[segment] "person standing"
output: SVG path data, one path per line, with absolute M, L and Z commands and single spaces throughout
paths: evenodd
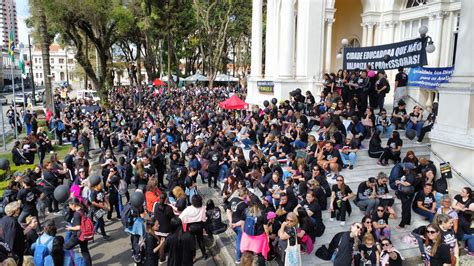
M 343 233 L 340 239 L 339 244 L 337 248 L 336 255 L 334 261 L 334 265 L 352 265 L 353 256 L 354 250 L 357 250 L 359 243 L 359 239 L 361 232 L 363 226 L 359 223 L 355 223 L 351 225 L 351 230 Z
M 377 75 L 378 75 L 378 80 L 377 80 L 375 85 L 375 89 L 377 100 L 377 105 L 380 111 L 381 110 L 382 110 L 384 105 L 385 95 L 388 93 L 390 86 L 385 76 L 385 72 L 384 71 L 380 71 Z
M 229 204 L 230 208 L 226 210 L 227 217 L 230 222 L 231 220 L 231 225 L 232 230 L 236 233 L 236 264 L 240 264 L 241 256 L 241 251 L 240 247 L 242 235 L 242 227 L 245 221 L 245 210 L 249 206 L 244 201 L 244 197 L 246 196 L 246 192 L 242 187 L 238 191 L 238 196 L 234 197 L 230 199 Z
M 10 203 L 5 206 L 5 216 L 0 219 L 0 229 L 3 229 L 3 240 L 13 252 L 13 253 L 17 255 L 19 260 L 17 265 L 22 265 L 23 260 L 23 256 L 25 249 L 25 236 L 22 228 L 17 217 L 20 215 L 20 203 L 17 201 L 15 201 Z
M 73 213 L 72 214 L 71 225 L 66 225 L 66 231 L 72 231 L 71 236 L 65 245 L 65 250 L 71 250 L 79 244 L 84 261 L 86 266 L 92 266 L 92 260 L 91 256 L 89 252 L 88 244 L 87 240 L 82 241 L 79 238 L 81 230 L 81 221 L 84 214 L 82 204 L 78 198 L 72 198 L 68 204 Z
M 402 207 L 402 215 L 400 223 L 397 227 L 399 229 L 403 228 L 407 225 L 411 225 L 411 207 L 413 199 L 414 188 L 414 184 L 416 180 L 415 175 L 415 170 L 408 170 L 405 175 L 404 175 L 399 179 L 395 181 L 395 186 L 398 188 L 396 193 L 398 197 L 401 201 Z
M 408 81 L 408 76 L 405 72 L 404 74 L 404 68 L 399 66 L 398 71 L 398 72 L 395 77 L 394 98 L 394 107 L 398 106 L 399 101 L 404 99 L 407 95 L 407 88 L 406 88 Z

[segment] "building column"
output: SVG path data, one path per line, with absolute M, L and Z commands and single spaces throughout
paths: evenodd
M 277 29 L 276 16 L 277 18 L 276 10 L 277 6 L 276 5 L 276 0 L 267 0 L 267 5 L 266 28 L 265 61 L 265 78 L 273 78 L 276 74 L 275 68 L 277 65 L 278 46 Z
M 252 42 L 251 47 L 252 51 L 251 56 L 251 76 L 256 77 L 261 77 L 262 73 L 262 0 L 253 0 L 252 11 L 252 33 L 251 40 Z
M 375 23 L 367 23 L 367 41 L 366 46 L 373 46 L 374 29 Z
M 366 46 L 367 42 L 367 28 L 365 23 L 361 23 L 362 28 L 363 32 L 362 37 L 362 42 L 361 46 L 364 47 Z
M 395 31 L 394 31 L 396 23 L 395 21 L 388 21 L 390 22 L 386 22 L 385 25 L 386 30 L 383 31 L 386 32 L 386 35 L 384 39 L 383 43 L 393 43 L 394 41 L 394 37 Z
M 332 26 L 335 21 L 335 19 L 329 18 L 327 19 L 326 20 L 326 47 L 325 52 L 326 50 L 325 59 L 325 69 L 326 73 L 330 73 L 331 63 L 332 57 L 331 59 L 332 53 L 331 55 L 332 51 Z
M 430 66 L 437 67 L 439 66 L 440 62 L 441 47 L 442 43 L 441 40 L 445 38 L 443 36 L 442 33 L 443 23 L 443 19 L 447 12 L 443 11 L 438 11 L 440 12 L 431 13 L 429 16 L 429 28 L 428 35 L 432 37 L 436 49 L 432 54 L 428 56 L 429 61 L 428 62 Z
M 462 186 L 474 187 L 474 163 L 474 115 L 474 68 L 471 67 L 474 60 L 474 35 L 470 26 L 474 24 L 474 1 L 468 0 L 461 0 L 461 12 L 456 53 L 456 66 L 452 78 L 449 83 L 443 83 L 439 88 L 439 104 L 438 117 L 430 135 L 432 148 L 431 160 L 437 162 L 441 161 L 439 157 L 446 161 L 450 162 L 452 167 L 460 173 L 464 178 L 459 177 L 455 172 L 452 179 L 448 179 L 450 192 L 458 192 Z
M 294 50 L 295 42 L 295 24 L 294 7 L 293 0 L 282 0 L 281 5 L 280 13 L 281 23 L 280 22 L 281 29 L 279 42 L 280 44 L 278 56 L 279 58 L 279 74 L 278 72 L 280 78 L 289 78 L 293 77 Z

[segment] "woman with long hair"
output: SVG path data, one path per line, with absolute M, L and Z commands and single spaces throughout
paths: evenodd
M 424 240 L 423 245 L 425 254 L 422 254 L 422 258 L 427 258 L 431 266 L 451 266 L 451 260 L 450 249 L 448 245 L 443 242 L 442 235 L 439 228 L 431 224 L 426 227 Z
M 249 201 L 249 206 L 245 213 L 245 219 L 244 228 L 241 241 L 240 247 L 241 251 L 246 252 L 252 252 L 257 255 L 257 265 L 261 266 L 265 265 L 265 261 L 267 258 L 268 253 L 270 249 L 269 244 L 268 237 L 267 233 L 268 233 L 267 221 L 265 213 L 260 209 L 259 204 L 255 202 Z
M 336 177 L 337 184 L 332 185 L 332 190 L 329 208 L 331 212 L 331 216 L 330 221 L 334 221 L 334 218 L 341 221 L 341 225 L 345 225 L 346 213 L 350 215 L 351 211 L 351 206 L 349 201 L 356 195 L 352 192 L 351 188 L 344 183 L 344 176 L 340 175 Z
M 393 131 L 390 138 L 388 139 L 386 148 L 384 149 L 384 153 L 381 155 L 379 160 L 377 164 L 385 166 L 389 164 L 388 163 L 389 159 L 393 160 L 395 164 L 401 161 L 400 155 L 402 146 L 403 146 L 403 142 L 400 137 L 400 135 L 398 131 Z
M 413 150 L 408 150 L 410 151 L 407 151 L 406 155 L 402 162 L 409 162 L 413 163 L 417 168 L 419 164 L 418 159 L 415 154 Z
M 451 258 L 451 263 L 455 263 L 459 255 L 459 247 L 457 239 L 455 233 L 453 229 L 453 221 L 450 216 L 449 216 L 445 214 L 438 214 L 440 215 L 436 215 L 433 224 L 439 228 L 441 237 L 442 237 L 444 243 L 449 246 L 450 250 Z
M 471 232 L 470 226 L 472 219 L 472 213 L 474 213 L 474 199 L 472 189 L 469 187 L 464 187 L 459 194 L 455 196 L 452 205 L 453 209 L 457 211 L 458 215 L 458 237 L 464 241 L 467 241 L 468 251 L 470 255 L 474 255 L 474 236 Z
M 144 251 L 145 257 L 142 266 L 154 266 L 158 265 L 159 261 L 159 254 L 158 256 L 159 250 L 164 246 L 164 241 L 160 237 L 155 234 L 159 229 L 160 225 L 156 219 L 152 218 L 146 222 L 146 228 L 145 247 Z
M 66 230 L 72 232 L 71 236 L 68 241 L 65 245 L 65 250 L 72 250 L 75 246 L 79 245 L 81 250 L 82 255 L 84 259 L 86 266 L 92 266 L 92 260 L 91 256 L 89 252 L 88 244 L 87 240 L 83 241 L 79 239 L 80 234 L 81 230 L 81 224 L 82 216 L 87 215 L 84 212 L 84 208 L 82 204 L 78 198 L 71 198 L 68 203 L 69 207 L 73 213 L 72 214 L 72 218 L 70 222 L 72 224 L 66 226 Z
M 204 227 L 204 223 L 207 218 L 206 213 L 206 209 L 203 205 L 202 197 L 199 195 L 194 195 L 191 200 L 192 204 L 183 210 L 179 217 L 181 219 L 182 223 L 187 224 L 187 229 L 196 239 L 204 259 L 207 259 L 209 256 L 206 251 L 203 234 Z
M 163 242 L 172 231 L 171 226 L 171 220 L 174 216 L 173 209 L 169 204 L 168 206 L 167 193 L 161 193 L 159 202 L 155 206 L 153 211 L 154 215 L 154 219 L 156 219 L 160 225 L 158 230 L 157 230 L 156 234 L 162 238 Z M 164 248 L 163 245 L 160 249 L 160 262 L 164 262 L 166 257 L 165 256 Z
M 149 179 L 146 188 L 145 196 L 146 204 L 146 209 L 149 214 L 153 213 L 153 210 L 155 203 L 159 201 L 161 193 L 162 193 L 158 186 L 158 179 L 153 177 Z

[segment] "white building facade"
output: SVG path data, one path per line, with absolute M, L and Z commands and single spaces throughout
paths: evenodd
M 252 25 L 252 47 L 251 74 L 248 80 L 248 103 L 262 105 L 263 101 L 276 97 L 278 100 L 290 98 L 288 93 L 299 87 L 303 92 L 308 90 L 317 96 L 322 85 L 323 74 L 335 72 L 342 67 L 342 60 L 336 59 L 336 55 L 342 51 L 341 39 L 347 39 L 352 47 L 365 46 L 373 46 L 412 39 L 419 37 L 418 29 L 423 25 L 428 27 L 428 35 L 433 39 L 436 50 L 428 55 L 428 67 L 447 67 L 456 64 L 454 77 L 451 83 L 439 89 L 440 116 L 433 133 L 433 160 L 441 161 L 435 154 L 447 156 L 444 160 L 449 161 L 465 177 L 455 184 L 473 186 L 474 180 L 474 88 L 472 66 L 468 66 L 474 59 L 472 32 L 474 9 L 472 0 L 253 0 Z M 437 98 L 438 91 L 409 87 L 408 110 L 417 103 L 428 109 Z M 390 82 L 394 82 L 395 70 L 387 71 Z M 465 111 L 463 115 L 452 114 L 454 110 Z M 393 98 L 389 95 L 386 100 L 390 105 Z M 266 29 L 264 43 L 262 28 Z M 267 89 L 273 85 L 273 90 Z M 262 22 L 266 21 L 265 28 Z M 452 139 L 449 134 L 454 134 Z
M 71 49 L 65 49 L 57 44 L 52 44 L 50 47 L 50 65 L 51 73 L 54 77 L 51 82 L 59 82 L 68 80 L 67 75 L 69 76 L 69 80 L 70 82 L 74 79 L 73 74 L 76 66 L 76 61 L 74 58 L 75 52 Z M 44 78 L 43 68 L 42 55 L 40 47 L 35 47 L 32 51 L 32 58 L 31 62 L 33 67 L 33 73 L 34 81 L 36 85 L 44 85 L 45 76 Z M 25 70 L 29 73 L 30 72 L 29 68 Z M 23 52 L 27 52 L 26 50 Z

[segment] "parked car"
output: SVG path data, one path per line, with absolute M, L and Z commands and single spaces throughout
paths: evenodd
M 12 85 L 6 85 L 2 88 L 2 92 L 5 93 L 12 92 L 13 90 L 13 89 Z
M 15 105 L 23 105 L 24 101 L 26 100 L 25 96 L 29 95 L 25 93 L 25 95 L 24 95 L 20 92 L 21 93 L 16 93 L 14 97 L 14 101 Z
M 77 92 L 77 98 L 80 99 L 90 99 L 97 102 L 100 101 L 100 97 L 98 95 L 96 91 L 90 90 L 80 90 L 78 91 Z
M 5 105 L 9 104 L 8 103 L 8 101 L 7 97 L 3 96 L 5 95 L 0 95 L 0 104 Z

